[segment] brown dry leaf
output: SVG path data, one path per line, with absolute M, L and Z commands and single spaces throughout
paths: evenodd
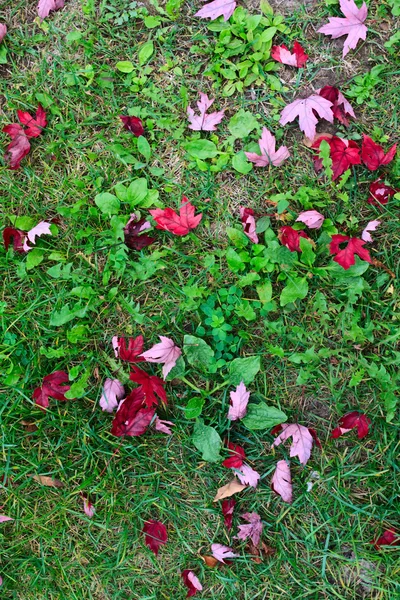
M 306 136 L 303 140 L 303 145 L 307 147 L 307 148 L 311 148 L 313 144 L 319 140 L 322 137 L 331 139 L 334 136 L 330 133 L 326 132 L 317 133 L 317 134 L 312 141 L 308 138 Z
M 241 491 L 248 486 L 242 484 L 235 478 L 226 485 L 219 488 L 213 502 L 217 502 L 217 501 L 231 496 Z
M 38 430 L 38 427 L 32 422 L 21 420 L 21 423 L 27 432 L 34 432 Z
M 32 478 L 39 483 L 45 486 L 50 487 L 60 488 L 64 487 L 64 484 L 60 481 L 56 479 L 53 479 L 50 477 L 42 475 L 33 475 Z
M 215 558 L 212 556 L 206 556 L 200 555 L 203 560 L 208 567 L 213 568 L 219 564 L 219 561 Z
M 252 542 L 249 542 L 246 548 L 249 553 L 253 555 L 251 559 L 254 562 L 258 564 L 262 563 L 266 559 L 272 556 L 276 553 L 276 549 L 267 545 L 263 540 L 261 543 L 261 548 L 256 547 Z

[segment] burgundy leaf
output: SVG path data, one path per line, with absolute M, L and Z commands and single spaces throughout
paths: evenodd
M 283 226 L 280 230 L 278 236 L 282 244 L 286 246 L 289 250 L 293 252 L 295 251 L 299 252 L 301 251 L 300 244 L 300 238 L 309 239 L 307 235 L 304 231 L 298 231 L 289 226 Z
M 222 512 L 222 513 L 224 517 L 224 523 L 229 531 L 232 527 L 233 516 L 234 510 L 236 504 L 236 500 L 232 497 L 231 498 L 227 498 L 223 500 L 221 504 Z
M 393 527 L 392 529 L 385 530 L 383 534 L 378 538 L 375 541 L 371 542 L 377 550 L 380 550 L 381 546 L 389 546 L 396 545 L 396 546 L 400 545 L 400 536 Z
M 386 205 L 391 197 L 393 197 L 396 193 L 400 191 L 385 184 L 383 180 L 378 179 L 371 183 L 369 187 L 370 196 L 367 201 L 370 204 L 377 206 Z
M 6 227 L 3 231 L 3 238 L 5 249 L 8 250 L 10 244 L 12 239 L 12 244 L 15 251 L 19 253 L 24 254 L 25 253 L 24 246 L 25 234 L 23 231 L 16 229 L 12 227 Z
M 125 129 L 131 132 L 134 136 L 139 137 L 145 134 L 143 124 L 140 118 L 132 116 L 126 116 L 120 115 L 120 118 L 123 123 Z
M 25 126 L 25 134 L 28 138 L 39 137 L 47 124 L 46 113 L 41 105 L 39 103 L 36 113 L 35 117 L 33 117 L 27 112 L 19 110 L 17 112 L 18 118 L 21 124 Z
M 196 595 L 197 591 L 202 591 L 203 588 L 199 580 L 193 571 L 186 569 L 181 574 L 184 584 L 188 589 L 187 597 L 192 597 Z
M 68 401 L 64 394 L 71 388 L 67 384 L 69 380 L 68 373 L 61 371 L 57 371 L 44 377 L 41 387 L 36 388 L 33 393 L 33 398 L 38 406 L 46 409 L 49 405 L 49 397 L 53 398 L 60 401 Z
M 119 437 L 130 436 L 134 437 L 142 435 L 147 429 L 155 413 L 155 409 L 145 407 L 144 404 L 145 397 L 141 387 L 133 390 L 127 398 L 121 401 L 118 408 L 113 421 L 111 430 L 111 434 Z
M 140 335 L 135 338 L 128 338 L 128 346 L 126 346 L 126 338 L 114 336 L 112 341 L 116 357 L 128 362 L 136 363 L 138 362 L 142 362 L 145 360 L 140 355 L 143 351 L 144 340 L 142 335 Z
M 341 436 L 345 433 L 355 428 L 357 429 L 358 438 L 362 439 L 368 434 L 371 421 L 366 415 L 357 411 L 354 411 L 347 414 L 340 418 L 339 422 L 339 426 L 332 431 L 332 438 L 337 438 Z
M 155 238 L 149 236 L 143 233 L 145 231 L 151 227 L 150 223 L 144 218 L 138 220 L 136 214 L 132 214 L 127 224 L 124 229 L 124 239 L 125 245 L 132 249 L 140 250 L 154 243 Z
M 158 555 L 159 549 L 161 546 L 166 544 L 168 540 L 167 530 L 164 524 L 158 521 L 154 520 L 150 520 L 145 522 L 142 532 L 144 533 L 145 537 L 145 543 L 156 556 Z

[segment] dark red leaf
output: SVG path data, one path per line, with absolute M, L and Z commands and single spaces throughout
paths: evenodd
M 363 246 L 367 243 L 360 239 L 347 236 L 340 234 L 334 234 L 332 238 L 329 249 L 330 249 L 330 254 L 335 256 L 333 260 L 343 267 L 346 270 L 355 264 L 355 255 L 357 254 L 361 259 L 371 263 L 372 261 L 369 252 Z M 348 242 L 344 249 L 340 249 L 340 245 L 346 242 Z
M 282 425 L 280 424 L 278 425 L 277 425 L 272 429 L 270 433 L 275 436 L 282 431 Z
M 134 136 L 139 137 L 144 135 L 144 129 L 143 124 L 140 118 L 132 116 L 126 116 L 120 115 L 120 118 L 124 125 L 124 128 L 131 132 Z
M 229 531 L 232 527 L 233 516 L 234 510 L 236 504 L 236 500 L 233 497 L 223 500 L 221 504 L 222 512 L 222 513 L 224 517 L 224 523 Z
M 289 226 L 283 226 L 280 230 L 278 236 L 282 244 L 286 246 L 290 251 L 294 251 L 301 252 L 300 245 L 300 237 L 309 239 L 304 231 L 298 231 Z
M 331 108 L 335 118 L 339 120 L 343 124 L 347 127 L 349 126 L 349 118 L 355 116 L 353 110 L 351 106 L 340 92 L 338 88 L 331 86 L 327 85 L 319 91 L 319 95 L 320 95 L 334 104 Z
M 223 461 L 222 465 L 228 468 L 234 468 L 238 469 L 243 465 L 243 461 L 245 458 L 245 453 L 244 449 L 240 446 L 229 442 L 227 446 L 231 456 Z
M 19 230 L 12 227 L 6 227 L 3 231 L 3 239 L 6 250 L 8 250 L 11 240 L 13 245 L 14 251 L 24 254 L 25 252 L 23 247 L 25 236 L 25 232 Z
M 17 112 L 18 118 L 21 123 L 26 126 L 25 133 L 28 138 L 36 137 L 40 136 L 43 130 L 47 126 L 46 114 L 44 110 L 39 103 L 36 113 L 35 117 L 33 117 L 27 112 L 19 110 Z
M 369 425 L 371 424 L 371 420 L 364 414 L 357 411 L 352 412 L 347 414 L 340 418 L 339 423 L 339 427 L 335 428 L 332 432 L 331 437 L 336 439 L 341 436 L 345 433 L 355 428 L 357 429 L 358 437 L 359 439 L 363 439 L 367 435 L 369 431 Z
M 391 528 L 392 529 L 385 530 L 383 534 L 375 541 L 371 542 L 378 551 L 381 546 L 394 545 L 400 545 L 400 536 L 395 529 Z
M 145 522 L 142 532 L 144 533 L 145 537 L 145 543 L 153 552 L 157 557 L 160 546 L 165 545 L 168 539 L 167 531 L 165 525 L 158 521 L 154 520 L 150 520 Z
M 9 169 L 14 170 L 19 169 L 21 161 L 29 152 L 31 147 L 28 139 L 21 127 L 20 133 L 16 133 L 16 126 L 12 125 L 13 126 L 7 126 L 3 129 L 6 133 L 12 131 L 12 140 L 8 146 L 7 145 L 6 152 L 4 158 L 7 163 L 9 163 Z
M 62 401 L 66 401 L 65 394 L 70 388 L 70 386 L 66 385 L 69 380 L 68 373 L 61 371 L 57 371 L 44 377 L 41 387 L 36 388 L 33 393 L 33 398 L 36 404 L 46 409 L 49 405 L 49 397 Z
M 322 449 L 322 445 L 318 437 L 316 430 L 313 428 L 308 428 L 308 430 L 314 441 L 316 445 L 319 449 Z
M 120 403 L 112 423 L 111 434 L 119 437 L 130 436 L 134 437 L 142 435 L 147 429 L 155 413 L 155 409 L 144 407 L 144 394 L 142 388 L 136 388 Z
M 150 375 L 137 367 L 135 365 L 130 375 L 131 380 L 140 385 L 140 388 L 144 394 L 146 406 L 151 407 L 153 404 L 158 405 L 158 400 L 155 395 L 157 395 L 163 403 L 167 404 L 167 396 L 164 388 L 165 382 L 157 376 Z
M 152 244 L 155 240 L 155 238 L 149 236 L 143 233 L 141 233 L 150 227 L 150 223 L 144 218 L 138 220 L 135 214 L 129 220 L 127 224 L 124 229 L 124 239 L 126 246 L 132 249 L 139 250 Z
M 186 569 L 181 574 L 184 584 L 188 589 L 187 597 L 193 597 L 197 592 L 202 590 L 202 586 L 200 582 L 192 570 Z
M 126 342 L 125 338 L 121 337 L 118 338 L 118 346 L 117 350 L 119 359 L 134 363 L 139 362 L 143 362 L 145 358 L 138 356 L 143 352 L 144 342 L 143 336 L 141 334 L 135 338 L 128 338 L 128 347 L 126 346 Z
M 367 201 L 370 204 L 377 206 L 388 204 L 389 198 L 393 197 L 396 193 L 400 191 L 385 184 L 382 179 L 378 179 L 369 185 L 369 190 L 371 194 Z
M 381 166 L 387 165 L 393 160 L 396 153 L 396 144 L 393 145 L 386 154 L 381 146 L 373 141 L 370 137 L 364 134 L 361 151 L 362 160 L 369 170 L 373 171 L 378 169 Z

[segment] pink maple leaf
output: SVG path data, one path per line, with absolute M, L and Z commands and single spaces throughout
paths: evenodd
M 119 403 L 119 400 L 123 398 L 125 394 L 124 386 L 122 384 L 118 379 L 113 379 L 107 378 L 104 383 L 103 390 L 99 403 L 103 411 L 107 412 L 112 413 Z
M 89 518 L 93 518 L 93 517 L 95 513 L 95 509 L 94 505 L 90 502 L 89 498 L 87 497 L 83 494 L 81 494 L 83 505 L 84 512 Z
M 176 425 L 172 422 L 165 420 L 160 419 L 156 414 L 156 417 L 154 423 L 155 429 L 167 435 L 171 435 L 172 433 L 171 429 L 167 425 L 172 426 Z
M 313 140 L 316 134 L 316 125 L 318 122 L 317 114 L 319 118 L 323 118 L 332 123 L 334 118 L 332 110 L 332 102 L 318 95 L 312 95 L 304 99 L 298 99 L 285 107 L 281 113 L 279 124 L 284 125 L 292 121 L 299 116 L 299 127 L 309 139 Z
M 39 17 L 44 19 L 48 16 L 50 12 L 63 8 L 64 4 L 64 0 L 39 0 L 38 6 L 37 8 Z
M 225 21 L 227 21 L 233 13 L 236 7 L 236 0 L 214 0 L 207 4 L 194 15 L 203 18 L 208 18 L 214 20 L 220 16 L 223 16 Z
M 299 42 L 295 41 L 293 48 L 293 53 L 291 53 L 287 46 L 283 44 L 279 46 L 273 46 L 271 50 L 271 57 L 275 60 L 283 64 L 290 66 L 294 66 L 298 68 L 304 68 L 308 58 L 309 58 L 307 54 L 305 54 L 304 49 Z
M 292 443 L 290 449 L 290 457 L 298 456 L 301 464 L 305 465 L 309 460 L 313 443 L 313 438 L 308 429 L 308 428 L 298 424 L 287 424 L 285 423 L 281 425 L 282 431 L 278 437 L 274 441 L 272 446 L 277 446 L 290 437 L 292 437 Z
M 256 547 L 259 543 L 263 528 L 261 518 L 258 514 L 253 512 L 254 513 L 245 513 L 240 516 L 250 524 L 244 525 L 240 525 L 239 528 L 238 535 L 234 537 L 237 539 L 244 540 L 250 538 Z
M 365 241 L 366 242 L 373 242 L 373 240 L 369 232 L 371 231 L 375 231 L 380 224 L 382 222 L 378 220 L 373 220 L 368 223 L 362 232 L 361 237 L 361 239 Z
M 258 243 L 258 237 L 256 231 L 256 224 L 254 215 L 254 211 L 250 208 L 247 208 L 240 205 L 239 210 L 244 232 L 247 237 L 254 243 Z
M 225 559 L 237 557 L 237 554 L 234 553 L 232 548 L 229 547 L 218 543 L 215 543 L 211 545 L 211 551 L 213 556 L 219 561 L 225 564 Z
M 7 33 L 7 26 L 4 24 L 0 23 L 0 44 L 6 35 Z
M 292 488 L 290 468 L 288 463 L 284 460 L 280 460 L 277 464 L 276 469 L 272 478 L 271 486 L 273 491 L 282 497 L 283 500 L 288 503 L 292 503 Z
M 368 28 L 363 24 L 367 17 L 367 7 L 365 1 L 359 9 L 353 0 L 340 0 L 340 8 L 345 18 L 335 17 L 330 17 L 328 23 L 319 29 L 318 32 L 330 36 L 334 39 L 347 35 L 347 37 L 344 43 L 343 52 L 343 58 L 346 56 L 350 49 L 354 49 L 360 39 L 365 40 Z
M 8 516 L 4 515 L 0 515 L 0 523 L 11 521 L 15 520 L 14 519 Z
M 203 587 L 199 580 L 193 571 L 186 569 L 181 574 L 184 584 L 188 589 L 187 597 L 191 597 L 195 595 L 198 591 L 202 591 Z
M 322 214 L 315 210 L 303 211 L 305 212 L 300 213 L 296 220 L 298 222 L 302 222 L 312 229 L 319 229 L 322 225 L 325 219 L 325 218 Z
M 36 244 L 36 237 L 39 237 L 43 235 L 52 235 L 50 228 L 51 224 L 45 221 L 41 221 L 37 225 L 27 232 L 26 236 L 33 246 Z M 25 252 L 31 251 L 32 247 L 28 245 L 27 240 L 25 240 L 23 246 Z
M 236 420 L 241 419 L 246 415 L 247 409 L 247 405 L 249 400 L 250 394 L 247 390 L 243 381 L 236 387 L 236 390 L 230 392 L 230 405 L 227 418 L 232 421 Z
M 260 474 L 245 463 L 238 469 L 233 469 L 238 478 L 243 485 L 249 485 L 254 488 L 256 488 L 260 478 Z
M 216 131 L 216 125 L 219 124 L 224 116 L 224 110 L 207 114 L 206 112 L 214 102 L 214 99 L 209 99 L 207 95 L 200 92 L 200 101 L 196 102 L 201 115 L 196 115 L 193 109 L 188 105 L 187 112 L 190 123 L 189 128 L 196 131 Z
M 246 157 L 258 167 L 265 167 L 270 165 L 279 166 L 290 156 L 290 154 L 286 146 L 281 146 L 276 152 L 276 140 L 274 135 L 265 127 L 263 127 L 261 138 L 259 140 L 259 145 L 261 152 L 261 156 L 255 153 L 245 152 Z
M 165 363 L 162 370 L 164 381 L 168 374 L 176 364 L 176 362 L 182 353 L 181 349 L 169 338 L 164 336 L 159 336 L 161 341 L 160 343 L 156 344 L 150 349 L 140 355 L 145 361 L 153 363 Z

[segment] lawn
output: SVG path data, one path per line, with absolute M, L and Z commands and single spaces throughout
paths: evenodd
M 65 7 L 39 19 L 35 0 L 0 3 L 0 21 L 9 29 L 0 46 L 1 127 L 18 122 L 18 109 L 34 115 L 40 104 L 46 112 L 47 125 L 38 129 L 19 168 L 11 169 L 6 155 L 0 159 L 1 225 L 27 232 L 44 220 L 50 227 L 27 252 L 1 245 L 1 405 L 2 456 L 0 512 L 14 520 L 0 523 L 1 598 L 29 600 L 184 599 L 188 593 L 180 574 L 191 569 L 204 587 L 196 596 L 211 599 L 400 599 L 400 545 L 373 544 L 386 531 L 399 529 L 399 414 L 396 406 L 399 365 L 400 154 L 373 171 L 361 160 L 333 180 L 332 134 L 361 146 L 364 134 L 388 151 L 399 138 L 400 49 L 398 0 L 368 2 L 367 37 L 342 58 L 344 37 L 333 40 L 317 31 L 332 17 L 343 17 L 335 0 L 263 2 L 239 0 L 233 16 L 212 20 L 194 16 L 203 5 L 200 1 L 65 0 Z M 113 351 L 113 337 L 136 338 L 142 334 L 146 351 L 166 335 L 183 353 L 164 381 L 167 400 L 156 407 L 158 416 L 173 423 L 171 435 L 156 430 L 153 422 L 141 436 L 112 435 L 113 414 L 103 411 L 99 403 L 106 378 L 119 379 L 127 394 L 139 386 L 129 376 L 137 368 L 162 379 L 162 364 L 148 362 L 131 363 Z M 318 119 L 317 132 L 326 135 L 318 150 L 311 148 L 296 120 L 280 125 L 282 109 L 296 99 L 314 95 L 325 86 L 336 86 L 355 110 L 348 123 Z M 245 448 L 246 463 L 260 474 L 260 481 L 236 494 L 232 529 L 226 527 L 216 492 L 233 478 L 221 461 L 229 457 L 227 441 Z M 282 421 L 314 429 L 320 441 L 304 464 L 290 454 L 290 441 L 270 448 L 277 434 L 270 430 Z M 330 251 L 333 236 L 340 234 L 359 239 L 368 222 L 381 221 L 362 253 L 345 269 Z M 265 126 L 291 154 L 278 166 L 255 167 L 244 152 L 260 153 L 258 141 Z M 183 195 L 202 219 L 180 235 L 157 227 L 157 215 L 167 207 L 179 212 Z M 38 406 L 32 393 L 54 371 L 68 372 L 67 402 L 50 397 L 48 408 Z M 208 112 L 225 111 L 214 131 L 189 129 L 188 105 L 196 111 L 200 92 L 215 100 Z M 243 512 L 261 515 L 263 552 L 236 538 Z M 309 57 L 304 68 L 284 65 L 270 57 L 271 45 L 292 46 L 297 39 Z M 278 461 L 290 461 L 294 501 L 286 502 L 270 485 Z M 360 439 L 356 429 L 332 438 L 342 416 L 355 411 L 370 418 L 369 432 Z M 123 230 L 132 214 L 153 227 L 143 232 L 155 241 L 136 250 Z M 146 544 L 142 527 L 151 519 L 166 526 L 168 539 L 156 556 Z M 228 420 L 231 394 L 242 380 L 250 393 L 247 417 Z M 209 565 L 212 543 L 231 547 L 236 555 L 229 564 Z M 245 235 L 239 207 L 253 209 L 258 244 Z M 368 202 L 372 182 L 394 188 L 387 203 Z M 321 227 L 310 228 L 296 218 L 311 209 L 325 216 Z M 120 115 L 140 118 L 144 131 L 140 137 L 124 127 Z M 4 153 L 11 139 L 5 131 L 0 136 Z M 93 503 L 94 515 L 84 512 L 83 499 Z M 253 417 L 264 406 L 267 417 Z

